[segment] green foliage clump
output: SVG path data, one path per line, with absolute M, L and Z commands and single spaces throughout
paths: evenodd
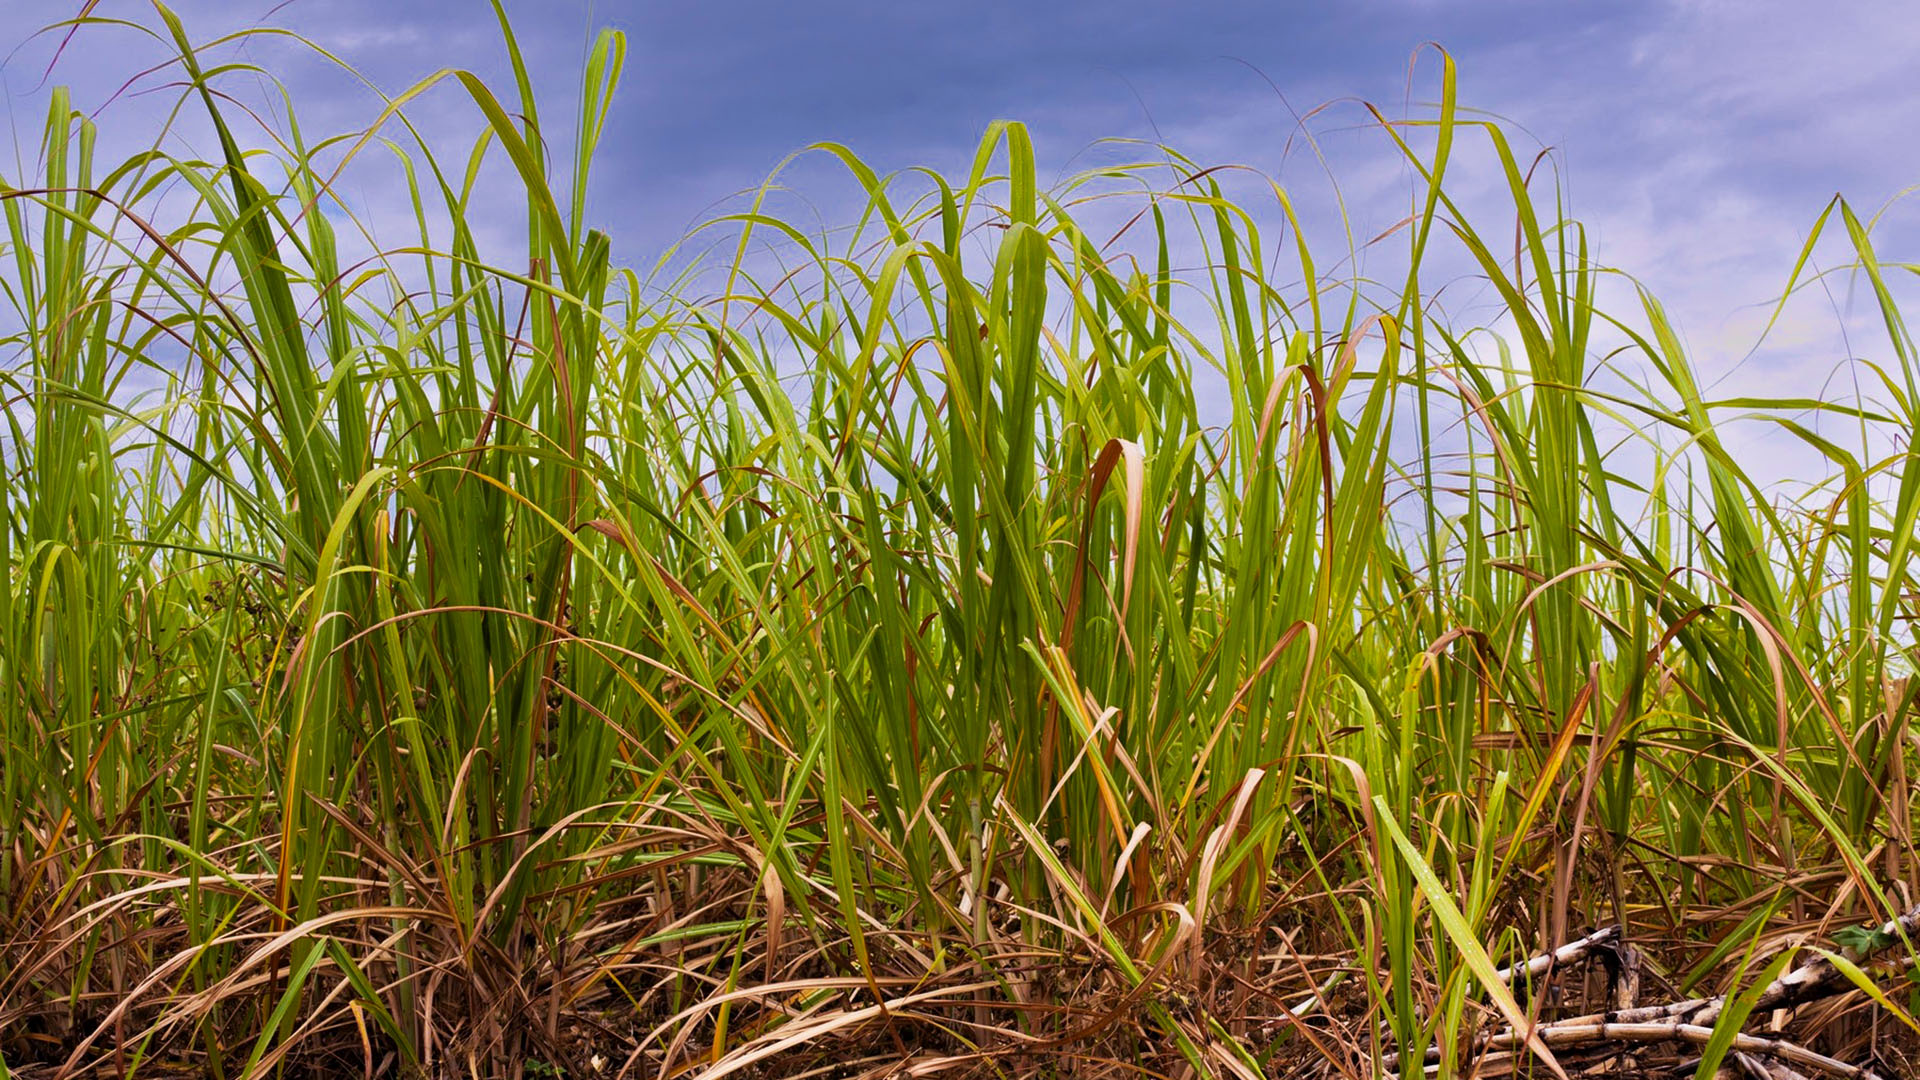
M 995 124 L 963 177 L 880 176 L 847 149 L 823 145 L 865 195 L 856 229 L 812 234 L 756 203 L 707 225 L 731 256 L 641 274 L 585 223 L 590 165 L 625 52 L 607 33 L 587 61 L 570 173 L 557 167 L 517 51 L 510 97 L 459 71 L 409 90 L 366 131 L 309 144 L 290 120 L 266 149 L 241 144 L 215 67 L 162 8 L 187 95 L 218 136 L 214 161 L 150 152 L 104 167 L 92 124 L 55 93 L 39 177 L 4 179 L 8 343 L 0 608 L 0 1059 L 19 1061 L 194 1060 L 216 1075 L 257 1075 L 291 1059 L 446 1072 L 738 1071 L 811 1050 L 1019 1074 L 1025 1055 L 1093 1055 L 1244 1076 L 1308 1053 L 1370 1069 L 1393 1053 L 1452 1071 L 1480 1033 L 1533 1009 L 1491 972 L 1597 924 L 1622 924 L 1673 988 L 1716 984 L 1742 946 L 1834 918 L 1878 924 L 1912 902 L 1910 635 L 1920 464 L 1906 449 L 1920 402 L 1910 341 L 1861 221 L 1834 205 L 1884 316 L 1893 359 L 1873 370 L 1889 403 L 1707 400 L 1661 307 L 1643 292 L 1615 311 L 1581 229 L 1535 195 L 1500 126 L 1456 115 L 1450 60 L 1434 115 L 1378 128 L 1418 181 L 1395 285 L 1329 277 L 1278 187 L 1269 214 L 1177 154 L 1041 187 L 1026 131 Z M 336 178 L 382 146 L 397 154 L 418 236 L 357 258 L 358 224 L 332 213 Z M 1773 424 L 1833 466 L 1833 482 L 1778 504 L 1722 442 L 1729 408 Z M 434 156 L 402 108 L 435 85 L 478 106 L 482 131 L 465 161 Z M 1449 195 L 1448 164 L 1469 151 L 1498 170 L 1518 234 L 1480 231 Z M 525 210 L 525 259 L 485 256 L 474 209 L 502 176 Z M 1450 325 L 1427 278 L 1450 259 L 1491 285 L 1500 309 L 1474 326 Z M 1809 408 L 1860 424 L 1859 450 L 1814 433 Z

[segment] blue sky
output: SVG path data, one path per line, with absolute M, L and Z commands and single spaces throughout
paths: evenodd
M 1298 113 L 1333 101 L 1310 125 L 1325 142 L 1362 232 L 1405 212 L 1403 177 L 1354 102 L 1365 99 L 1396 115 L 1434 95 L 1436 65 L 1421 43 L 1440 42 L 1459 62 L 1461 102 L 1502 115 L 1554 152 L 1576 214 L 1590 225 L 1601 259 L 1641 276 L 1669 303 L 1705 373 L 1778 388 L 1815 389 L 1846 353 L 1871 351 L 1839 334 L 1871 311 L 1858 294 L 1799 304 L 1760 357 L 1746 355 L 1815 215 L 1836 190 L 1868 214 L 1920 175 L 1912 133 L 1920 128 L 1920 20 L 1902 3 L 1679 2 L 1675 0 L 1274 3 L 1105 2 L 936 4 L 717 0 L 702 3 L 525 1 L 508 4 L 534 69 L 550 84 L 548 117 L 558 117 L 594 25 L 626 31 L 630 60 L 598 168 L 595 216 L 627 260 L 645 261 L 719 200 L 755 184 L 789 152 L 822 138 L 845 142 L 881 167 L 962 167 L 987 121 L 1008 116 L 1031 124 L 1043 165 L 1063 171 L 1096 139 L 1113 135 L 1164 140 L 1200 160 L 1250 163 L 1307 187 L 1325 183 L 1309 156 L 1280 157 Z M 292 0 L 183 0 L 173 6 L 199 38 L 267 17 L 343 55 L 389 93 L 444 65 L 501 75 L 503 54 L 484 0 Z M 46 98 L 43 79 L 57 37 L 29 38 L 45 22 L 79 10 L 80 1 L 15 2 L 0 8 L 6 103 L 18 157 L 31 158 Z M 131 30 L 84 28 L 53 68 L 52 81 L 73 84 L 80 107 L 97 110 L 132 71 L 161 55 Z M 373 115 L 372 98 L 289 51 L 262 42 L 246 52 L 291 83 L 310 130 L 343 130 Z M 118 99 L 99 116 L 109 147 L 150 138 L 157 95 Z M 428 127 L 473 132 L 471 111 L 447 91 L 411 110 Z M 1910 255 L 1916 214 L 1898 206 L 1885 227 L 1882 252 Z M 95 13 L 153 22 L 147 3 L 104 0 Z

